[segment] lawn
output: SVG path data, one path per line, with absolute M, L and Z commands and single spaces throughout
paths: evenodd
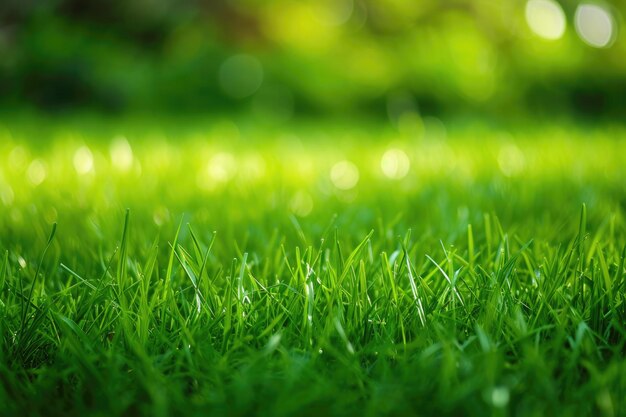
M 626 416 L 626 181 L 626 128 L 618 124 L 563 121 L 503 126 L 471 120 L 416 120 L 399 130 L 375 121 L 297 120 L 279 128 L 239 118 L 123 118 L 11 115 L 0 126 L 0 415 L 186 415 L 341 416 L 345 415 Z

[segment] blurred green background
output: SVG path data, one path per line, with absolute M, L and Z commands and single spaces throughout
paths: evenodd
M 618 120 L 626 109 L 626 37 L 621 29 L 626 2 L 622 0 L 609 3 L 572 0 L 495 1 L 491 0 L 195 0 L 182 2 L 173 0 L 103 1 L 62 0 L 1 0 L 0 9 L 0 109 L 30 108 L 46 111 L 89 110 L 114 113 L 144 112 L 216 114 L 242 112 L 279 124 L 298 116 L 339 115 L 365 115 L 389 119 L 397 126 L 410 128 L 417 115 L 477 115 L 495 118 L 527 118 L 582 117 Z

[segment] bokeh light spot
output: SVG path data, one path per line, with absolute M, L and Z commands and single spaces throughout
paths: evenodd
M 389 149 L 382 156 L 380 164 L 383 174 L 390 179 L 396 179 L 396 180 L 404 178 L 408 174 L 410 167 L 410 161 L 408 156 L 403 150 L 397 149 Z
M 114 168 L 120 171 L 125 172 L 131 168 L 133 164 L 133 158 L 134 158 L 132 149 L 127 139 L 123 136 L 119 136 L 114 139 L 110 147 L 110 155 L 112 164 Z
M 76 150 L 73 160 L 74 167 L 77 173 L 82 175 L 87 174 L 93 170 L 93 156 L 91 150 L 86 146 L 82 146 Z
M 495 408 L 503 408 L 507 406 L 509 402 L 510 398 L 510 394 L 508 388 L 500 386 L 492 389 L 491 395 L 491 401 Z
M 610 12 L 599 5 L 593 4 L 582 4 L 578 6 L 575 15 L 575 28 L 579 36 L 584 42 L 593 47 L 602 48 L 610 46 L 614 40 L 615 36 L 615 28 L 614 20 Z
M 530 0 L 526 3 L 525 14 L 526 20 L 531 30 L 538 36 L 548 40 L 556 40 L 562 37 L 566 28 L 566 21 L 564 12 L 559 3 L 551 0 Z
M 47 177 L 47 169 L 45 163 L 39 159 L 34 159 L 31 163 L 28 168 L 26 174 L 27 174 L 27 178 L 31 185 L 36 186 L 40 185 Z
M 330 169 L 330 178 L 335 187 L 340 190 L 349 190 L 355 187 L 359 180 L 359 170 L 352 162 L 345 160 L 338 162 Z
M 338 26 L 347 22 L 353 14 L 354 6 L 354 0 L 319 0 L 314 3 L 316 6 L 315 15 L 322 24 L 330 26 Z
M 219 185 L 227 182 L 235 176 L 237 169 L 237 162 L 232 154 L 225 152 L 220 152 L 211 157 L 210 159 L 203 169 L 198 174 L 197 181 L 198 187 L 208 190 L 212 190 Z
M 219 83 L 224 92 L 229 96 L 236 99 L 241 99 L 250 96 L 256 92 L 262 84 L 263 78 L 263 69 L 260 62 L 254 57 L 246 54 L 235 55 L 225 60 L 220 67 L 218 77 Z
M 234 175 L 236 171 L 236 161 L 231 153 L 221 152 L 211 158 L 207 167 L 208 174 L 212 179 L 218 182 L 225 182 L 231 179 Z

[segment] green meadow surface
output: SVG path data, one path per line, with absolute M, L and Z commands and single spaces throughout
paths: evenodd
M 505 126 L 460 119 L 444 122 L 431 118 L 409 120 L 394 128 L 372 121 L 301 120 L 280 126 L 259 124 L 242 118 L 106 119 L 86 116 L 53 118 L 11 115 L 0 122 L 0 415 L 267 415 L 374 415 L 626 416 L 626 314 L 624 257 L 626 242 L 626 128 L 617 124 L 585 125 L 571 121 Z

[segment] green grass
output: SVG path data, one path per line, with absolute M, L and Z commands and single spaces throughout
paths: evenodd
M 463 124 L 449 125 L 447 135 L 429 125 L 422 137 L 368 124 L 350 129 L 331 123 L 301 123 L 275 130 L 216 120 L 181 126 L 179 132 L 163 124 L 25 120 L 9 122 L 0 134 L 0 415 L 375 415 L 626 416 L 626 267 L 626 129 L 619 127 L 584 128 L 573 124 L 504 129 Z M 388 179 L 380 169 L 381 156 L 390 148 L 402 149 L 412 164 L 406 178 Z M 359 171 L 359 182 L 348 190 L 329 172 L 341 160 L 350 160 Z M 128 142 L 111 139 L 123 133 Z

